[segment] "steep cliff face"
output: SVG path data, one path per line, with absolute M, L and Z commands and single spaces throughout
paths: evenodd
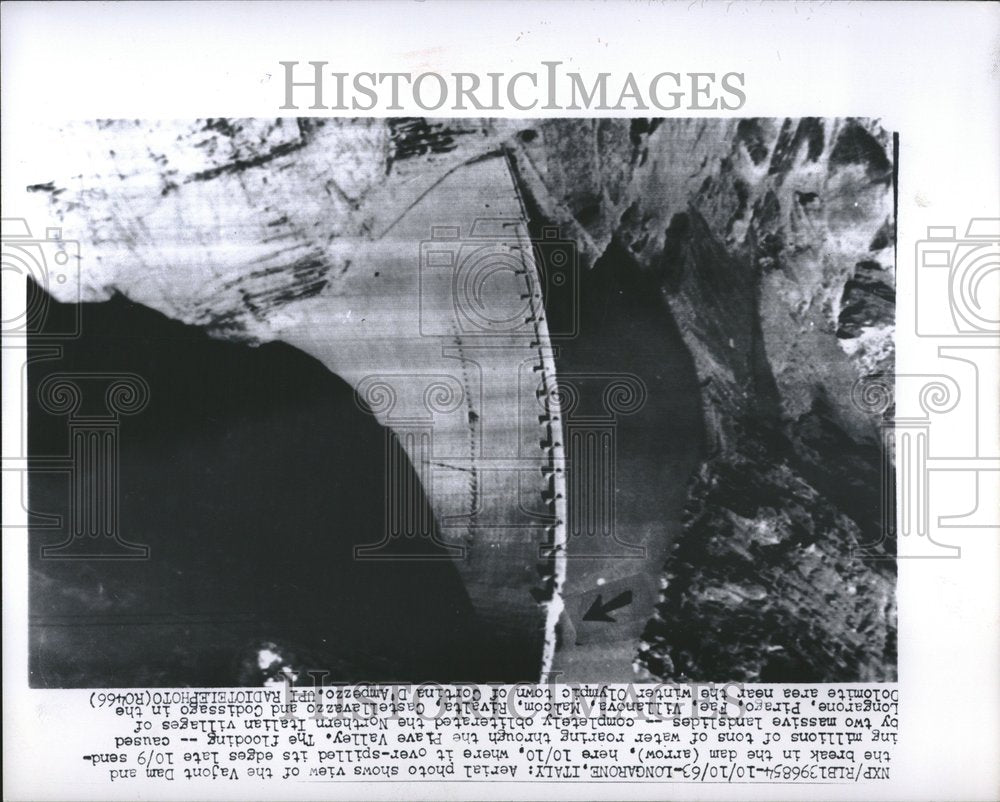
M 549 121 L 517 136 L 517 158 L 521 175 L 544 215 L 576 232 L 584 266 L 592 264 L 616 237 L 644 269 L 660 277 L 666 299 L 698 364 L 699 374 L 715 386 L 706 392 L 706 413 L 713 418 L 721 407 L 728 415 L 759 401 L 759 393 L 747 393 L 759 365 L 771 374 L 781 417 L 791 419 L 807 413 L 820 395 L 835 410 L 844 426 L 859 435 L 871 426 L 850 404 L 848 389 L 859 376 L 884 371 L 892 365 L 894 235 L 892 137 L 872 121 L 805 120 Z
M 575 230 L 585 266 L 613 242 L 625 248 L 642 270 L 656 277 L 696 364 L 711 452 L 689 487 L 684 530 L 666 567 L 662 602 L 646 633 L 640 662 L 655 676 L 713 680 L 886 679 L 895 673 L 895 574 L 893 541 L 882 534 L 880 421 L 851 402 L 851 389 L 862 376 L 892 372 L 894 313 L 893 140 L 875 121 L 803 119 L 797 120 L 545 122 L 518 136 L 515 152 L 520 174 L 542 216 Z
M 46 166 L 32 194 L 90 237 L 82 272 L 84 300 L 105 300 L 113 290 L 222 337 L 255 341 L 278 339 L 302 324 L 302 312 L 314 298 L 333 308 L 343 300 L 371 250 L 422 197 L 462 166 L 503 149 L 535 223 L 555 223 L 575 242 L 582 271 L 610 252 L 628 260 L 659 292 L 692 355 L 710 451 L 688 487 L 683 530 L 665 567 L 663 596 L 642 643 L 640 662 L 651 675 L 681 679 L 887 679 L 895 674 L 895 571 L 893 541 L 882 534 L 880 420 L 852 403 L 851 389 L 861 377 L 892 371 L 894 314 L 894 150 L 892 136 L 873 120 L 800 119 L 706 120 L 261 121 L 213 120 L 184 123 L 101 122 L 77 138 L 70 129 L 57 133 L 66 170 Z

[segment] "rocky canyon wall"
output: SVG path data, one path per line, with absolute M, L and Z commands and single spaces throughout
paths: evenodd
M 644 636 L 642 664 L 659 678 L 748 681 L 886 679 L 895 673 L 895 572 L 893 539 L 883 536 L 880 420 L 856 401 L 859 380 L 892 373 L 894 318 L 894 138 L 873 120 L 804 120 L 550 121 L 518 133 L 514 150 L 521 178 L 542 216 L 574 230 L 585 268 L 613 243 L 627 251 L 643 271 L 655 276 L 693 358 L 700 382 L 710 453 L 689 486 L 684 530 L 666 567 L 662 601 Z

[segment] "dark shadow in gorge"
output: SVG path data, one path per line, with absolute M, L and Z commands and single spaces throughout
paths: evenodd
M 701 394 L 694 363 L 660 288 L 660 277 L 644 272 L 631 254 L 615 237 L 594 265 L 577 271 L 572 284 L 555 285 L 551 279 L 552 265 L 576 260 L 572 243 L 562 243 L 550 234 L 555 223 L 545 219 L 523 186 L 544 294 L 559 384 L 570 384 L 579 396 L 573 410 L 563 410 L 567 455 L 569 521 L 567 543 L 569 558 L 563 592 L 570 618 L 588 607 L 603 584 L 617 581 L 616 592 L 627 588 L 633 598 L 648 600 L 643 607 L 616 611 L 617 628 L 606 634 L 580 631 L 580 621 L 575 619 L 576 633 L 560 630 L 561 649 L 555 666 L 573 681 L 627 680 L 632 676 L 631 663 L 639 648 L 639 634 L 654 611 L 658 583 L 671 543 L 680 535 L 688 482 L 707 452 Z M 646 398 L 627 414 L 614 413 L 614 478 L 610 487 L 591 486 L 582 493 L 572 474 L 583 467 L 575 454 L 571 427 L 608 417 L 607 397 L 601 393 L 621 377 L 639 381 Z M 608 494 L 614 498 L 614 536 L 585 534 L 574 520 L 574 510 L 594 510 Z M 581 557 L 594 554 L 606 555 L 598 560 Z M 641 545 L 645 554 L 641 557 L 632 545 Z M 573 598 L 583 596 L 582 608 Z
M 30 684 L 35 687 L 224 686 L 254 681 L 255 644 L 274 641 L 299 669 L 327 671 L 329 681 L 510 680 L 532 678 L 537 670 L 537 655 L 498 654 L 478 625 L 455 567 L 449 560 L 359 562 L 353 559 L 353 546 L 380 542 L 383 533 L 386 430 L 356 406 L 352 389 L 315 360 L 282 343 L 253 347 L 214 340 L 201 331 L 117 296 L 105 303 L 81 305 L 83 337 L 63 342 L 60 358 L 34 360 L 29 369 L 29 448 L 32 458 L 68 453 L 67 419 L 43 410 L 36 396 L 40 381 L 53 372 L 135 372 L 150 385 L 149 405 L 140 413 L 120 420 L 120 532 L 126 540 L 150 546 L 150 558 L 139 561 L 54 560 L 40 558 L 41 546 L 63 543 L 67 529 L 33 528 L 30 533 Z M 69 515 L 68 477 L 33 471 L 28 508 L 39 513 Z M 51 302 L 46 325 L 57 332 L 78 307 Z
M 612 240 L 602 257 L 580 277 L 577 335 L 571 338 L 555 338 L 557 376 L 589 374 L 624 375 L 638 377 L 645 389 L 645 401 L 635 413 L 616 415 L 618 473 L 615 491 L 619 499 L 619 522 L 625 524 L 622 539 L 630 541 L 628 528 L 664 525 L 679 519 L 687 481 L 704 455 L 706 446 L 698 381 L 693 362 L 654 277 L 645 274 L 618 240 Z M 576 415 L 598 413 L 600 399 L 581 399 Z

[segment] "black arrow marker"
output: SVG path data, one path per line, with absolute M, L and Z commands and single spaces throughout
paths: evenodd
M 634 598 L 631 590 L 626 590 L 605 604 L 603 602 L 601 593 L 600 593 L 582 618 L 583 621 L 614 622 L 617 620 L 609 615 L 610 612 L 630 604 Z

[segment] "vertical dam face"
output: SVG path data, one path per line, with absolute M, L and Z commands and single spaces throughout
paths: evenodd
M 496 671 L 500 678 L 526 677 L 537 669 L 530 654 L 504 654 L 484 635 L 454 561 L 430 538 L 415 538 L 408 545 L 412 560 L 357 561 L 355 547 L 379 542 L 384 534 L 387 430 L 357 405 L 353 389 L 316 360 L 287 345 L 274 342 L 254 348 L 219 340 L 120 297 L 81 307 L 84 336 L 67 343 L 59 356 L 31 361 L 28 387 L 37 391 L 50 378 L 67 374 L 116 375 L 127 372 L 144 378 L 150 398 L 141 413 L 122 419 L 117 438 L 120 479 L 118 529 L 123 539 L 148 548 L 148 559 L 62 559 L 57 547 L 66 541 L 68 527 L 38 520 L 30 538 L 31 682 L 35 687 L 224 686 L 264 679 L 255 663 L 267 643 L 298 671 L 326 671 L 330 681 L 480 679 Z M 73 476 L 43 469 L 44 459 L 67 452 L 67 417 L 44 408 L 36 391 L 29 398 L 29 443 L 35 462 L 28 507 L 69 520 L 73 504 Z M 408 460 L 397 469 L 401 477 L 424 498 L 416 472 Z M 76 313 L 69 305 L 53 304 L 50 321 Z

